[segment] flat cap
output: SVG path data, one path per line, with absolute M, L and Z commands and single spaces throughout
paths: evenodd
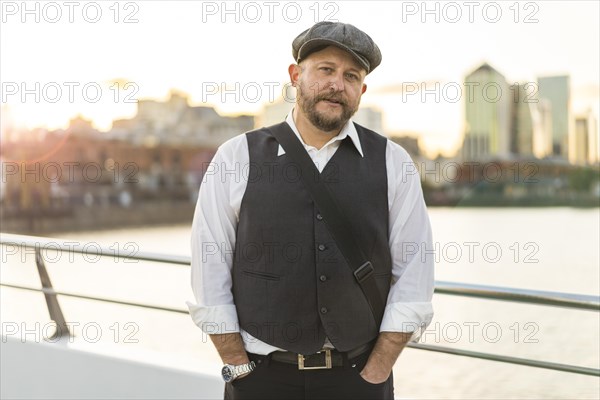
M 350 53 L 366 70 L 367 74 L 371 72 L 381 63 L 382 57 L 380 50 L 371 37 L 364 32 L 352 25 L 338 22 L 324 21 L 317 23 L 297 36 L 292 43 L 292 53 L 295 60 L 299 62 L 312 53 L 330 45 L 336 46 Z

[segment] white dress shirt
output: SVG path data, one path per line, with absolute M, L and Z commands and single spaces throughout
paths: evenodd
M 193 220 L 191 246 L 192 250 L 191 281 L 196 303 L 187 302 L 193 322 L 208 334 L 217 334 L 241 332 L 247 352 L 259 354 L 267 354 L 280 349 L 254 338 L 240 328 L 232 292 L 231 270 L 241 203 L 247 184 L 249 161 L 248 143 L 245 135 L 241 134 L 222 144 L 218 149 L 203 178 Z M 419 176 L 409 155 L 402 147 L 388 139 L 386 149 L 389 219 L 389 241 L 392 263 L 392 280 L 380 331 L 397 332 L 413 332 L 412 340 L 416 341 L 429 324 L 433 316 L 432 306 L 434 262 L 431 228 L 422 193 Z M 290 111 L 286 121 L 303 144 L 320 173 L 343 141 L 348 135 L 359 153 L 364 156 L 355 126 L 350 120 L 339 133 L 320 149 L 305 144 L 298 131 Z M 286 153 L 279 145 L 278 156 Z

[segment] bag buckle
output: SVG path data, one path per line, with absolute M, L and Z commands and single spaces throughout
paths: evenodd
M 298 353 L 298 369 L 301 370 L 325 369 L 331 369 L 332 365 L 331 350 L 329 349 L 324 349 L 312 355 L 306 356 Z M 310 357 L 311 359 L 315 356 L 324 353 L 324 364 L 320 365 L 312 366 L 305 366 L 306 361 L 305 357 Z
M 374 269 L 370 261 L 367 261 L 356 270 L 353 273 L 357 281 L 360 283 L 364 282 L 367 279 L 374 273 Z

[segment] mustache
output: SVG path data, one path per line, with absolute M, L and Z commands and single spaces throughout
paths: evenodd
M 347 101 L 340 95 L 336 95 L 325 94 L 321 95 L 320 95 L 315 98 L 315 103 L 323 100 L 336 102 L 342 105 L 347 105 Z

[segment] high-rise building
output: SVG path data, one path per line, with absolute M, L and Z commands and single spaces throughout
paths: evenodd
M 568 159 L 568 146 L 570 118 L 570 78 L 566 75 L 559 76 L 539 77 L 538 82 L 539 89 L 538 94 L 538 99 L 544 99 L 550 102 L 552 111 L 552 155 Z
M 537 99 L 532 96 L 534 88 L 529 84 L 516 84 L 511 87 L 513 99 L 510 145 L 510 152 L 522 156 L 533 156 L 534 152 L 534 127 L 532 115 Z
M 551 103 L 545 99 L 538 99 L 538 103 L 533 103 L 531 107 L 532 112 L 533 132 L 533 153 L 538 158 L 550 157 L 552 154 L 552 114 Z
M 465 78 L 465 87 L 463 92 L 465 99 L 465 136 L 461 155 L 465 161 L 474 160 L 484 160 L 492 158 L 505 158 L 509 156 L 510 152 L 511 118 L 511 108 L 512 98 L 507 82 L 503 75 L 488 64 L 484 63 Z
M 589 114 L 590 118 L 589 129 L 589 160 L 590 164 L 597 165 L 600 163 L 600 131 L 597 117 L 590 109 Z
M 598 148 L 596 122 L 593 113 L 589 109 L 586 113 L 575 118 L 575 126 L 574 133 L 571 144 L 572 149 L 571 156 L 572 156 L 571 161 L 576 164 L 583 165 L 594 163 L 597 161 L 597 157 Z

